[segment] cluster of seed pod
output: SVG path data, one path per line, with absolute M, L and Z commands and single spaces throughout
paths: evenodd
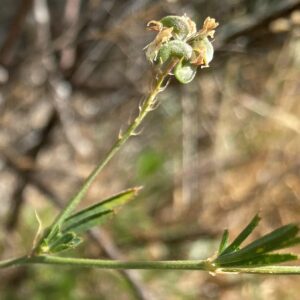
M 145 47 L 147 59 L 152 63 L 163 65 L 164 64 L 174 57 L 178 58 L 179 60 L 174 70 L 175 77 L 182 83 L 189 83 L 195 77 L 198 66 L 204 67 L 208 67 L 210 62 L 213 58 L 214 50 L 213 46 L 209 38 L 213 38 L 215 29 L 218 25 L 214 18 L 207 17 L 201 30 L 197 31 L 195 22 L 185 15 L 181 16 L 167 16 L 158 21 L 150 21 L 147 25 L 147 29 L 158 32 L 155 39 Z

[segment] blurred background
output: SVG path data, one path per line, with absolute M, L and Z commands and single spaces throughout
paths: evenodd
M 88 234 L 86 241 L 79 249 L 65 255 L 96 258 L 157 259 L 203 259 L 214 253 L 223 230 L 228 227 L 232 239 L 258 211 L 263 218 L 260 227 L 253 233 L 256 237 L 286 223 L 299 222 L 300 204 L 300 1 L 288 0 L 168 0 L 161 1 L 139 0 L 1 0 L 0 23 L 0 258 L 4 259 L 28 252 L 38 227 L 35 209 L 46 226 L 57 213 L 60 206 L 79 188 L 81 183 L 114 142 L 121 128 L 125 128 L 136 113 L 139 102 L 148 91 L 153 71 L 142 50 L 155 36 L 145 30 L 147 22 L 171 14 L 190 16 L 200 27 L 207 16 L 215 17 L 220 24 L 215 36 L 215 57 L 210 68 L 200 70 L 192 83 L 184 87 L 173 79 L 167 90 L 160 95 L 161 105 L 144 122 L 141 134 L 130 141 L 105 169 L 91 189 L 83 205 L 94 203 L 122 190 L 134 186 L 144 186 L 138 198 L 122 209 L 110 222 Z M 299 299 L 299 278 L 284 276 L 219 275 L 214 277 L 203 272 L 181 271 L 114 271 L 45 266 L 1 270 L 0 299 L 137 299 L 141 300 L 166 299 L 231 299 Z

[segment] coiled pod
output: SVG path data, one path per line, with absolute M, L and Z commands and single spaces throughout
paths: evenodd
M 214 54 L 214 50 L 213 46 L 206 36 L 205 38 L 200 38 L 193 41 L 192 46 L 194 51 L 193 56 L 191 63 L 195 64 L 196 65 L 203 65 L 204 67 L 208 67 L 210 62 L 212 61 Z
M 189 83 L 195 76 L 198 67 L 208 67 L 214 56 L 214 49 L 210 39 L 214 37 L 215 29 L 218 25 L 218 24 L 214 18 L 207 17 L 205 20 L 201 29 L 197 32 L 196 25 L 190 18 L 185 15 L 181 16 L 167 16 L 158 21 L 153 20 L 147 23 L 147 27 L 149 30 L 158 32 L 155 38 L 146 48 L 146 56 L 151 63 L 164 64 L 172 58 L 180 58 L 174 68 L 174 76 L 182 83 Z
M 190 45 L 180 40 L 173 40 L 164 44 L 160 49 L 158 53 L 157 59 L 159 63 L 163 64 L 164 63 L 172 57 L 183 58 L 184 60 L 188 60 L 192 57 L 193 49 Z
M 196 26 L 195 24 L 191 19 L 184 15 L 185 16 L 167 16 L 161 19 L 160 22 L 163 26 L 164 27 L 171 28 L 172 26 L 173 30 L 173 34 L 176 39 L 185 40 L 190 36 L 196 32 Z
M 174 74 L 177 80 L 182 83 L 185 84 L 189 83 L 190 82 L 194 79 L 195 76 L 197 71 L 197 67 L 196 65 L 192 65 L 190 62 L 181 60 L 176 66 L 174 70 Z

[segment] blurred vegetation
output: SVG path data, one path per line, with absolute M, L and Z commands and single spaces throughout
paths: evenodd
M 192 83 L 181 87 L 174 79 L 161 98 L 161 106 L 145 121 L 141 135 L 132 139 L 104 171 L 89 193 L 85 205 L 94 203 L 110 195 L 132 186 L 144 185 L 139 198 L 128 204 L 115 218 L 90 235 L 91 242 L 81 245 L 78 255 L 96 258 L 164 259 L 205 258 L 217 249 L 217 241 L 226 227 L 235 236 L 258 210 L 264 219 L 259 229 L 255 231 L 256 237 L 283 224 L 299 221 L 300 205 L 300 118 L 299 90 L 300 66 L 300 2 L 291 0 L 223 0 L 196 1 L 70 0 L 1 0 L 0 21 L 0 254 L 3 259 L 27 252 L 38 226 L 34 213 L 35 209 L 47 224 L 58 211 L 56 206 L 73 193 L 114 141 L 119 131 L 133 116 L 143 96 L 148 90 L 152 71 L 141 50 L 153 39 L 153 34 L 145 31 L 146 22 L 170 14 L 187 14 L 201 24 L 206 16 L 214 17 L 221 23 L 214 42 L 217 51 L 209 69 L 200 70 Z M 213 277 L 202 272 L 106 271 L 42 266 L 1 271 L 0 299 L 231 299 L 298 299 L 297 277 L 243 276 L 225 275 Z

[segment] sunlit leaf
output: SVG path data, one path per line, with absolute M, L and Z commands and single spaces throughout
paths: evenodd
M 101 202 L 86 208 L 72 215 L 66 219 L 62 225 L 61 232 L 75 231 L 77 232 L 86 230 L 102 223 L 107 220 L 107 217 L 112 214 L 115 209 L 123 205 L 135 197 L 140 188 L 132 188 L 115 195 Z
M 104 223 L 113 213 L 115 211 L 111 210 L 105 210 L 100 212 L 92 214 L 86 217 L 74 218 L 73 217 L 72 222 L 66 222 L 66 224 L 63 224 L 62 231 L 63 232 L 73 231 L 76 232 L 83 232 L 89 230 L 89 229 Z

